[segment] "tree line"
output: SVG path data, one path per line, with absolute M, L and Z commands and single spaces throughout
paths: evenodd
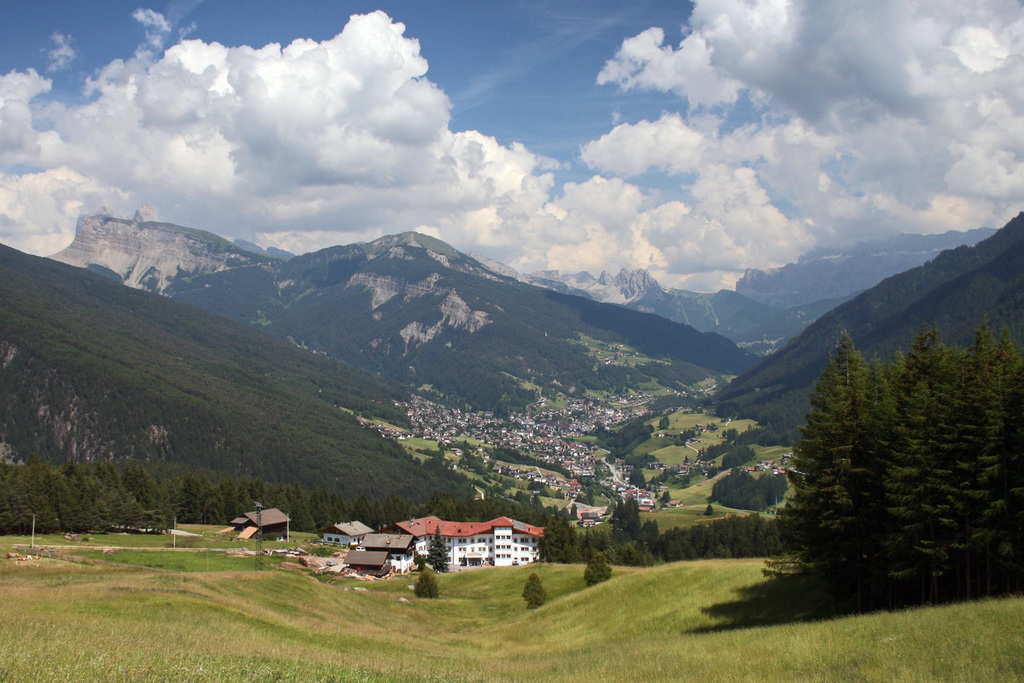
M 25 464 L 0 464 L 0 534 L 28 534 L 34 525 L 37 533 L 130 531 L 137 532 L 166 530 L 176 523 L 227 524 L 236 517 L 253 509 L 256 501 L 267 507 L 276 507 L 288 514 L 294 531 L 317 532 L 338 521 L 360 520 L 374 528 L 413 517 L 436 515 L 444 519 L 483 521 L 506 515 L 540 527 L 546 523 L 551 510 L 500 498 L 480 500 L 457 498 L 449 494 L 435 494 L 422 503 L 414 503 L 395 495 L 377 500 L 360 495 L 347 498 L 334 491 L 319 487 L 309 489 L 296 484 L 266 482 L 257 478 L 240 478 L 178 466 L 149 467 L 133 460 L 84 464 L 71 462 L 57 467 L 31 456 Z
M 951 601 L 1020 591 L 1024 586 L 1024 360 L 1021 350 L 1005 332 L 997 341 L 986 324 L 977 330 L 973 345 L 963 348 L 942 345 L 935 329 L 920 331 L 908 352 L 889 362 L 866 362 L 845 333 L 815 387 L 810 413 L 794 452 L 791 483 L 796 491 L 781 516 L 790 558 L 773 564 L 771 571 L 811 571 L 824 577 L 838 608 L 862 610 Z
M 635 499 L 615 505 L 608 524 L 579 531 L 569 511 L 493 496 L 480 500 L 437 493 L 419 505 L 393 495 L 383 499 L 346 498 L 334 491 L 235 477 L 173 465 L 156 466 L 132 460 L 55 466 L 31 456 L 26 464 L 0 464 L 0 534 L 28 535 L 34 526 L 36 533 L 162 532 L 176 524 L 226 524 L 254 507 L 256 501 L 289 514 L 292 530 L 315 533 L 338 521 L 360 520 L 376 529 L 401 520 L 431 515 L 450 520 L 484 521 L 504 516 L 547 528 L 540 544 L 542 560 L 565 563 L 589 562 L 599 555 L 616 565 L 647 566 L 660 562 L 711 557 L 771 556 L 780 550 L 775 522 L 755 516 L 710 520 L 689 529 L 671 529 L 661 534 L 655 520 L 642 521 Z
M 616 505 L 607 524 L 578 531 L 567 517 L 555 516 L 550 519 L 539 547 L 542 560 L 563 563 L 589 562 L 599 555 L 616 565 L 637 566 L 650 566 L 660 562 L 714 558 L 767 557 L 779 554 L 782 550 L 779 526 L 774 520 L 756 515 L 734 516 L 702 522 L 687 528 L 672 528 L 661 533 L 655 520 L 641 521 L 638 504 L 632 498 Z

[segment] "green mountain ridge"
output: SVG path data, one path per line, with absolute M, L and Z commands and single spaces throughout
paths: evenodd
M 33 454 L 53 462 L 131 458 L 325 487 L 350 495 L 382 496 L 393 493 L 417 501 L 435 492 L 471 489 L 448 473 L 422 468 L 397 445 L 360 426 L 355 417 L 340 408 L 403 420 L 405 415 L 393 405 L 405 395 L 399 390 L 333 360 L 304 351 L 233 322 L 155 295 L 133 290 L 87 272 L 0 246 L 0 396 L 0 454 L 7 460 L 23 460 Z
M 1024 339 L 1024 214 L 1020 214 L 992 236 L 975 245 L 945 251 L 926 264 L 894 276 L 825 314 L 784 348 L 733 380 L 718 396 L 725 411 L 739 412 L 794 435 L 808 408 L 809 393 L 843 331 L 848 332 L 865 358 L 887 359 L 906 347 L 923 326 L 937 326 L 941 339 L 948 344 L 969 345 L 978 326 L 987 320 L 995 331 L 1007 330 L 1019 341 Z
M 502 276 L 436 238 L 411 232 L 383 237 L 368 243 L 332 247 L 289 259 L 250 258 L 240 248 L 229 265 L 204 259 L 202 239 L 193 239 L 184 248 L 172 240 L 176 253 L 201 264 L 186 268 L 156 250 L 136 259 L 130 248 L 136 240 L 129 225 L 94 216 L 80 223 L 79 248 L 73 246 L 75 264 L 90 267 L 104 266 L 105 240 L 116 240 L 120 247 L 119 258 L 140 272 L 149 263 L 162 274 L 166 296 L 262 329 L 301 347 L 320 352 L 409 387 L 429 387 L 446 400 L 480 410 L 520 409 L 536 398 L 536 387 L 577 395 L 587 391 L 620 390 L 650 382 L 678 390 L 706 378 L 735 374 L 752 365 L 754 358 L 721 335 L 705 333 L 651 314 L 555 293 Z M 579 340 L 584 336 L 633 348 L 653 360 L 629 366 L 598 363 Z M 212 234 L 209 241 L 216 249 L 224 246 Z M 157 224 L 143 223 L 138 229 L 151 231 Z M 108 238 L 101 233 L 108 228 L 118 234 Z

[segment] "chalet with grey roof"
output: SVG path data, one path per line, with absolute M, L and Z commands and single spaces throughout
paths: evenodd
M 352 521 L 348 522 L 340 522 L 329 526 L 321 530 L 321 542 L 332 544 L 349 546 L 358 544 L 367 534 L 373 533 L 373 529 L 360 521 Z

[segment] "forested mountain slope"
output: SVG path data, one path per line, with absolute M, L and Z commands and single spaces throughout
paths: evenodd
M 397 494 L 418 501 L 435 491 L 456 490 L 465 485 L 448 474 L 422 468 L 396 445 L 363 428 L 341 408 L 404 419 L 393 403 L 403 394 L 362 373 L 206 312 L 117 284 L 82 270 L 0 247 L 0 438 L 3 459 L 22 460 L 33 454 L 52 462 L 132 458 L 182 464 L 271 480 L 316 484 L 351 495 Z
M 987 319 L 995 331 L 1007 329 L 1019 340 L 1024 337 L 1024 214 L 1020 214 L 992 236 L 974 246 L 964 246 L 944 252 L 926 264 L 894 276 L 824 315 L 782 350 L 770 356 L 732 382 L 719 396 L 725 411 L 739 412 L 793 435 L 806 414 L 810 389 L 845 330 L 865 357 L 886 359 L 907 346 L 922 326 L 937 326 L 940 338 L 947 344 L 970 345 L 977 326 Z

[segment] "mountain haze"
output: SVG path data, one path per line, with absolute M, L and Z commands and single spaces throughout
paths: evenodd
M 645 269 L 621 270 L 615 275 L 604 271 L 597 278 L 588 272 L 564 273 L 549 271 L 521 274 L 506 265 L 481 257 L 476 257 L 495 272 L 559 292 L 575 294 L 659 315 L 706 332 L 721 333 L 748 351 L 762 355 L 781 347 L 824 313 L 887 277 L 924 263 L 946 249 L 975 244 L 994 233 L 993 229 L 982 228 L 963 232 L 952 231 L 939 235 L 919 235 L 903 234 L 892 238 L 861 243 L 845 249 L 819 249 L 802 256 L 799 261 L 770 271 L 750 270 L 737 283 L 735 291 L 726 290 L 710 293 L 664 288 Z
M 712 332 L 727 337 L 749 352 L 760 355 L 770 352 L 801 331 L 823 313 L 838 304 L 842 300 L 826 300 L 788 309 L 775 308 L 729 290 L 707 293 L 663 288 L 646 269 L 627 270 L 622 268 L 616 276 L 604 271 L 596 278 L 587 272 L 565 274 L 554 271 L 520 274 L 512 268 L 491 260 L 477 257 L 494 272 L 527 283 L 562 293 L 583 296 L 600 302 L 618 304 L 631 309 L 654 314 L 705 332 Z
M 963 232 L 952 231 L 935 235 L 900 234 L 891 238 L 860 243 L 845 249 L 817 249 L 804 255 L 795 263 L 771 270 L 749 269 L 736 284 L 736 292 L 761 303 L 777 308 L 788 308 L 809 304 L 826 299 L 844 299 L 876 285 L 887 277 L 921 265 L 934 258 L 943 251 L 965 245 L 971 246 L 992 235 L 996 231 L 990 228 L 979 228 Z

